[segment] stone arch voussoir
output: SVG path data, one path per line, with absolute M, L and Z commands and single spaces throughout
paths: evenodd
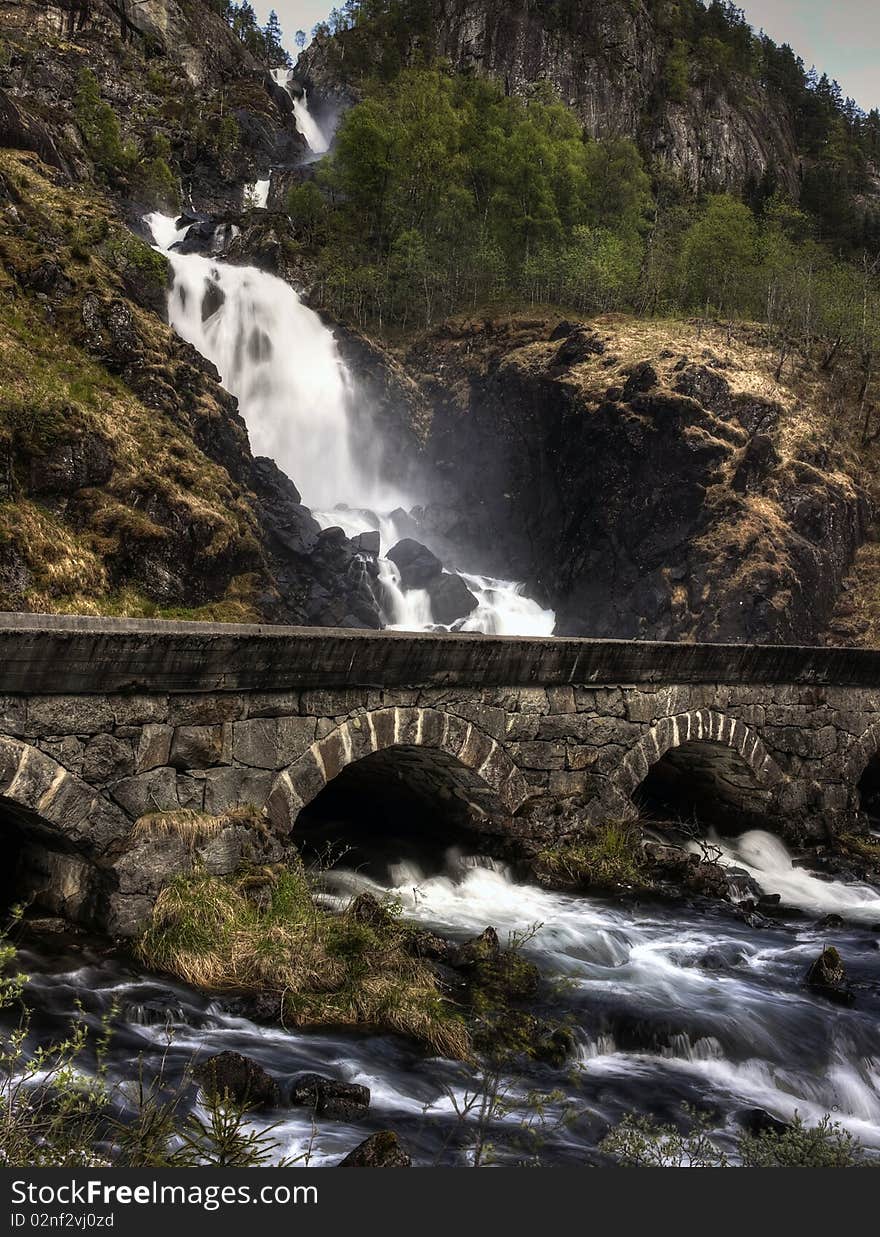
M 425 748 L 443 753 L 469 772 L 468 780 L 474 791 L 487 806 L 503 814 L 514 814 L 528 796 L 528 787 L 522 774 L 501 744 L 475 724 L 454 714 L 430 708 L 408 707 L 389 707 L 354 715 L 312 745 L 292 764 L 278 775 L 266 802 L 266 813 L 274 829 L 280 832 L 289 830 L 299 813 L 346 767 L 372 754 L 397 747 Z
M 762 790 L 776 791 L 785 780 L 785 776 L 766 748 L 758 734 L 747 724 L 738 719 L 709 709 L 699 709 L 659 719 L 625 755 L 607 783 L 602 798 L 608 809 L 613 805 L 623 810 L 625 815 L 635 814 L 632 796 L 654 765 L 670 750 L 691 742 L 709 742 L 724 745 L 736 751 L 753 773 L 756 785 Z
M 58 834 L 59 839 L 89 859 L 100 860 L 114 844 L 127 835 L 131 828 L 131 821 L 120 808 L 106 799 L 100 792 L 37 748 L 22 740 L 0 735 L 0 804 L 19 810 L 23 816 L 35 818 L 41 826 Z

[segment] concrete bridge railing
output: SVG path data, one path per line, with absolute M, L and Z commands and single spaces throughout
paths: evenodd
M 725 816 L 736 823 L 794 823 L 813 834 L 854 827 L 880 780 L 874 769 L 880 737 L 880 651 L 668 644 L 185 624 L 0 614 L 0 814 L 11 848 L 51 905 L 73 917 L 98 919 L 120 933 L 137 930 L 167 874 L 198 861 L 215 871 L 231 870 L 247 853 L 276 854 L 306 810 L 330 787 L 380 799 L 396 786 L 426 805 L 497 829 L 523 829 L 523 819 L 560 800 L 576 800 L 593 818 L 631 816 L 640 801 L 656 809 Z M 184 808 L 232 818 L 197 850 L 173 836 L 153 837 L 134 826 L 143 817 Z M 233 809 L 252 805 L 258 826 L 243 824 Z

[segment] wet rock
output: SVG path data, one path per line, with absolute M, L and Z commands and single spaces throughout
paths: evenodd
M 397 1135 L 391 1131 L 381 1131 L 372 1135 L 352 1150 L 337 1166 L 342 1167 L 369 1168 L 396 1168 L 412 1166 L 411 1158 L 402 1145 Z
M 443 568 L 440 559 L 426 547 L 412 538 L 404 538 L 388 551 L 387 558 L 396 564 L 400 575 L 400 583 L 405 590 L 414 589 L 423 589 L 441 576 Z
M 783 1134 L 789 1130 L 789 1125 L 766 1111 L 758 1107 L 742 1109 L 737 1115 L 740 1124 L 745 1131 L 752 1135 L 758 1135 L 766 1133 Z
M 444 625 L 449 625 L 468 616 L 478 607 L 478 600 L 458 574 L 444 572 L 426 586 L 431 602 L 431 610 L 434 621 Z
M 805 977 L 805 985 L 816 993 L 837 1004 L 849 1005 L 853 1003 L 854 996 L 848 984 L 846 969 L 838 950 L 832 946 L 827 946 L 811 965 Z
M 226 1094 L 235 1102 L 250 1108 L 276 1107 L 279 1101 L 279 1092 L 277 1084 L 264 1068 L 252 1059 L 233 1051 L 225 1051 L 203 1063 L 194 1070 L 194 1076 L 205 1092 L 221 1098 Z
M 354 545 L 360 553 L 373 557 L 377 557 L 380 552 L 381 544 L 380 533 L 377 531 L 362 532 L 352 539 Z
M 841 915 L 834 913 L 829 913 L 821 918 L 818 922 L 818 926 L 823 928 L 836 927 L 841 927 L 844 921 Z
M 363 1085 L 343 1082 L 314 1073 L 305 1073 L 293 1078 L 289 1099 L 290 1105 L 310 1108 L 319 1116 L 347 1121 L 356 1120 L 367 1112 L 370 1102 L 370 1089 Z
M 244 1017 L 261 1025 L 273 1025 L 282 1023 L 283 1019 L 282 999 L 280 995 L 268 991 L 256 994 L 250 994 L 232 998 L 226 1002 L 226 1007 L 230 1013 L 236 1016 Z

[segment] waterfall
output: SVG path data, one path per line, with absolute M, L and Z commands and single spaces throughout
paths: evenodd
M 341 526 L 349 537 L 378 531 L 380 603 L 387 626 L 407 630 L 436 628 L 427 592 L 402 589 L 397 567 L 383 556 L 408 533 L 398 522 L 415 505 L 413 496 L 383 478 L 381 443 L 341 358 L 333 333 L 286 282 L 257 268 L 233 265 L 196 254 L 181 254 L 174 247 L 186 233 L 173 219 L 156 213 L 146 217 L 155 242 L 170 262 L 174 277 L 168 300 L 169 321 L 176 332 L 216 366 L 224 386 L 236 397 L 256 454 L 269 456 L 298 484 L 303 500 L 322 527 Z M 556 615 L 525 596 L 521 584 L 475 575 L 462 576 L 479 604 L 467 618 L 455 625 L 463 630 L 497 634 L 552 635 Z
M 296 127 L 313 154 L 322 156 L 329 148 L 331 135 L 324 134 L 309 110 L 307 94 L 304 89 L 300 95 L 291 90 L 289 84 L 291 76 L 290 70 L 283 68 L 271 70 L 274 81 L 287 91 L 291 99 Z

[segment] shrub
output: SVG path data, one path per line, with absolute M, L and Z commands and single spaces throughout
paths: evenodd
M 876 1157 L 871 1157 L 857 1140 L 826 1114 L 816 1126 L 808 1127 L 798 1114 L 784 1130 L 768 1129 L 755 1134 L 741 1133 L 736 1139 L 733 1153 L 729 1154 L 719 1147 L 711 1132 L 711 1122 L 708 1116 L 685 1109 L 687 1129 L 683 1131 L 670 1124 L 662 1124 L 649 1117 L 627 1116 L 604 1137 L 599 1149 L 623 1167 L 772 1167 L 858 1167 L 878 1164 Z

